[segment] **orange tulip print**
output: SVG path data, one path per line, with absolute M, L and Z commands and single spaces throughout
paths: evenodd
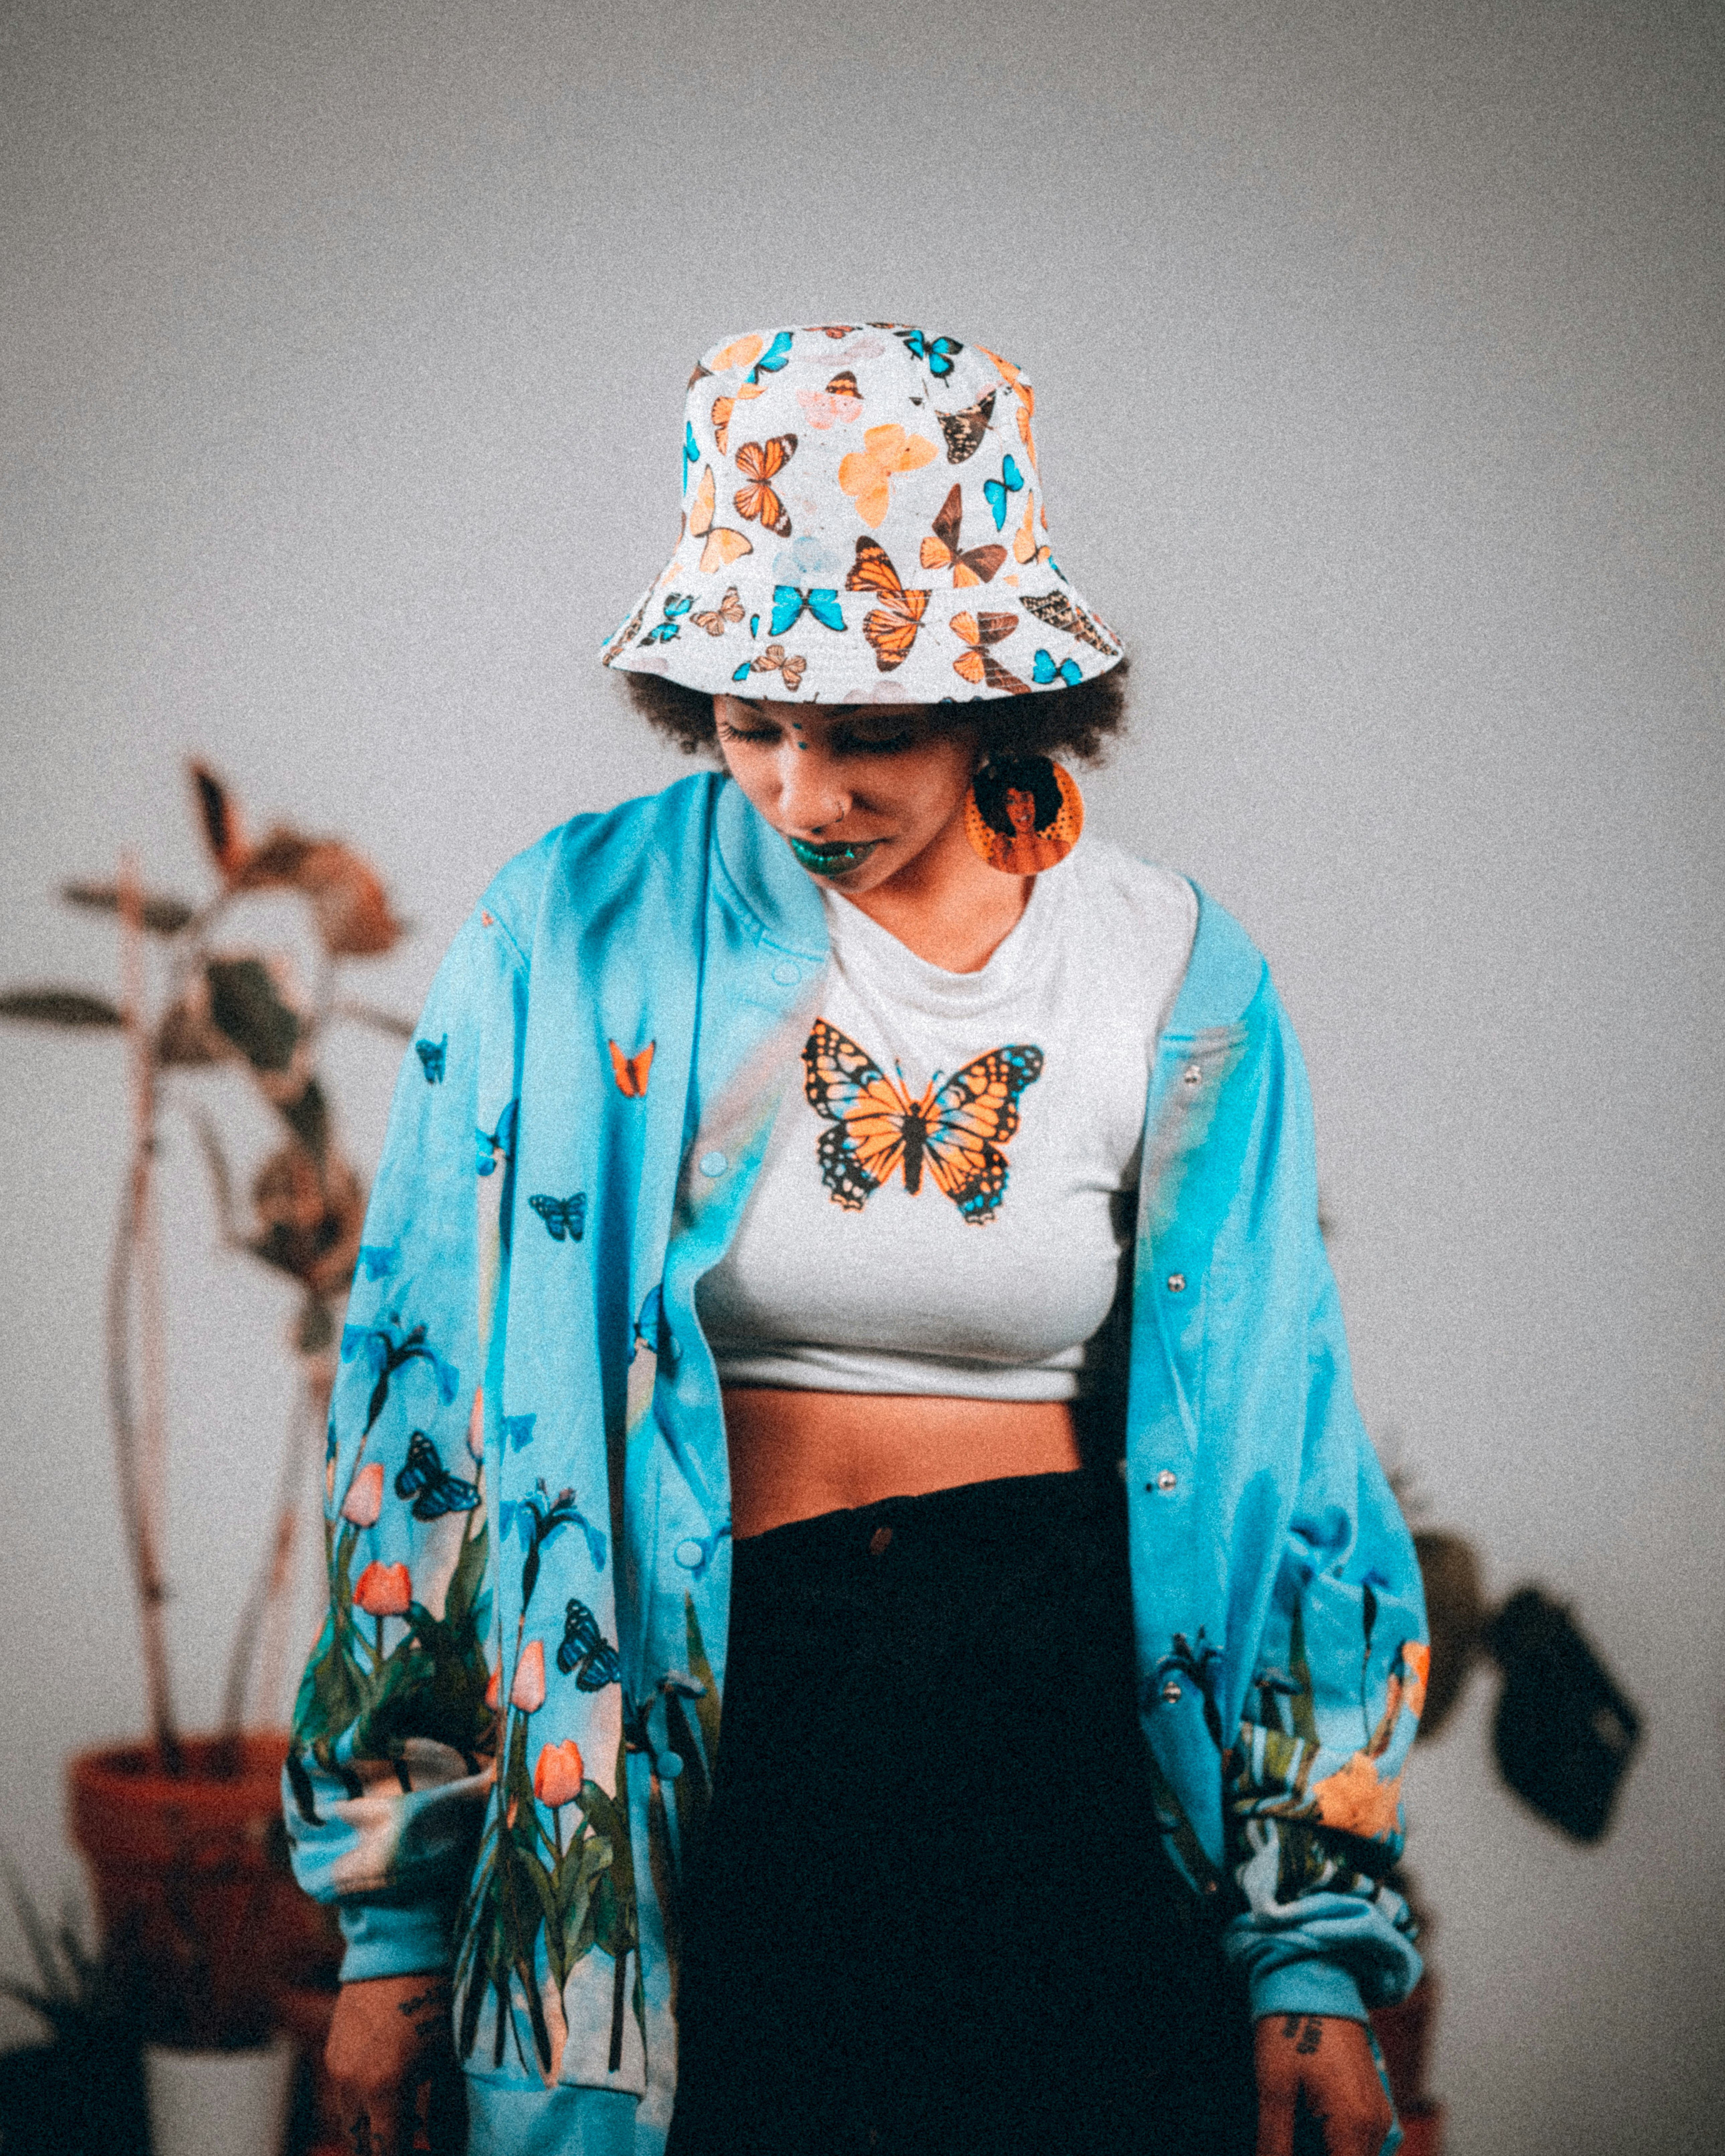
M 584 1782 L 584 1764 L 579 1748 L 572 1738 L 557 1743 L 548 1743 L 542 1748 L 533 1774 L 534 1794 L 539 1802 L 555 1810 L 578 1799 Z
M 383 1469 L 381 1462 L 372 1461 L 362 1467 L 354 1477 L 341 1509 L 341 1517 L 357 1527 L 367 1529 L 375 1525 L 381 1512 L 383 1489 Z M 356 1589 L 356 1601 L 360 1599 Z
M 510 1694 L 511 1704 L 528 1715 L 536 1712 L 545 1701 L 547 1686 L 543 1642 L 535 1640 L 525 1647 L 518 1661 Z
M 376 1560 L 367 1566 L 354 1585 L 353 1604 L 375 1618 L 406 1615 L 412 1604 L 412 1586 L 408 1566 L 402 1563 L 389 1564 Z

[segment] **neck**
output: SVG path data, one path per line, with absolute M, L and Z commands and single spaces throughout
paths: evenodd
M 888 880 L 851 901 L 918 957 L 948 972 L 968 973 L 979 971 L 1022 916 L 1034 878 L 1007 875 L 991 868 L 979 858 L 965 836 L 962 813 L 931 844 Z

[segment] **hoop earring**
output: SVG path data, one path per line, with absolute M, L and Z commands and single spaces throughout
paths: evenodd
M 1085 813 L 1079 788 L 1069 772 L 1045 756 L 990 760 L 975 774 L 964 803 L 965 832 L 972 848 L 990 868 L 1014 875 L 1036 875 L 1062 862 L 1079 841 Z M 1048 814 L 1055 799 L 1059 806 Z

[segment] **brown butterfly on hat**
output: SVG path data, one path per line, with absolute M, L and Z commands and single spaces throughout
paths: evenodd
M 956 413 L 935 413 L 946 439 L 947 461 L 954 465 L 966 460 L 977 451 L 990 424 L 998 392 L 991 391 L 977 403 Z
M 1015 633 L 1020 617 L 1009 612 L 991 612 L 975 616 L 964 613 L 953 616 L 948 625 L 968 648 L 952 661 L 955 672 L 971 684 L 982 684 L 1009 694 L 1029 694 L 1029 685 L 1010 673 L 993 655 L 990 648 Z
M 728 624 L 740 623 L 745 617 L 746 610 L 742 603 L 737 585 L 726 588 L 716 609 L 694 613 L 691 618 L 694 624 L 715 638 L 722 637 Z
M 963 486 L 955 481 L 933 523 L 932 536 L 922 541 L 919 559 L 924 569 L 938 570 L 951 567 L 953 588 L 966 588 L 991 582 L 1006 557 L 1007 547 L 997 542 L 963 550 L 960 545 L 963 509 Z
M 734 461 L 747 482 L 732 497 L 737 513 L 747 521 L 756 521 L 780 536 L 790 536 L 793 529 L 790 517 L 770 482 L 797 452 L 798 436 L 788 434 L 768 438 L 765 442 L 746 442 L 740 445 Z
M 1106 639 L 1098 623 L 1065 593 L 1059 592 L 1040 595 L 1022 594 L 1021 603 L 1039 619 L 1087 644 L 1111 658 L 1118 654 L 1118 646 Z
M 760 656 L 739 666 L 732 675 L 732 680 L 739 683 L 746 680 L 749 674 L 779 672 L 786 688 L 794 693 L 801 680 L 808 663 L 803 655 L 788 655 L 782 643 L 771 643 Z

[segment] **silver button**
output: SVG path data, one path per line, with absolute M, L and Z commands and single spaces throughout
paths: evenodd
M 1202 1083 L 1203 1073 L 1201 1066 L 1195 1062 L 1188 1065 L 1183 1074 L 1183 1083 L 1189 1088 L 1194 1088 Z
M 1158 1490 L 1163 1492 L 1172 1491 L 1177 1486 L 1178 1476 L 1175 1471 L 1168 1468 L 1164 1468 L 1158 1472 L 1155 1479 L 1155 1485 Z
M 802 969 L 792 961 L 782 960 L 773 968 L 772 978 L 776 983 L 787 987 L 797 984 L 802 979 Z
M 713 1150 L 704 1154 L 699 1162 L 700 1171 L 706 1178 L 715 1178 L 725 1173 L 729 1164 L 727 1154 L 719 1150 Z
M 1173 1704 L 1179 1701 L 1183 1695 L 1181 1686 L 1176 1680 L 1170 1678 L 1162 1686 L 1160 1696 L 1164 1703 Z
M 1175 1272 L 1168 1276 L 1167 1285 L 1169 1292 L 1178 1294 L 1184 1291 L 1187 1284 L 1186 1278 L 1183 1273 Z

